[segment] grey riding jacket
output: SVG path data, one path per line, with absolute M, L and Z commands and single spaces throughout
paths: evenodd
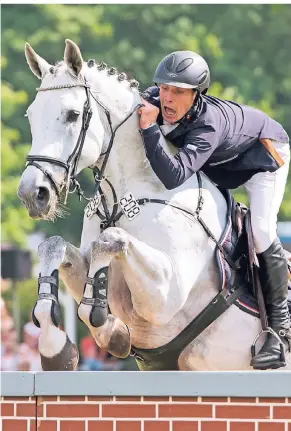
M 220 187 L 232 189 L 243 184 L 258 172 L 275 171 L 280 167 L 278 162 L 259 140 L 265 138 L 285 143 L 289 142 L 288 135 L 281 125 L 260 110 L 244 105 L 210 96 L 200 95 L 195 107 L 195 112 L 188 121 L 184 118 L 177 127 L 168 134 L 164 136 L 159 126 L 164 123 L 160 112 L 157 123 L 146 129 L 140 130 L 143 140 L 147 157 L 155 173 L 167 189 L 173 189 L 182 184 L 197 171 L 201 170 L 214 182 Z M 151 87 L 143 93 L 144 99 L 160 108 L 159 91 L 158 87 Z M 169 155 L 163 148 L 162 142 L 166 139 L 179 149 L 175 156 Z

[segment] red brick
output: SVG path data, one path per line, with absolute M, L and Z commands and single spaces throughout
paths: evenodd
M 81 402 L 85 402 L 85 396 L 61 396 L 60 398 L 60 402 L 77 402 L 77 401 Z
M 170 423 L 166 421 L 144 421 L 144 431 L 169 431 Z
M 71 421 L 61 420 L 60 423 L 60 430 L 63 431 L 85 431 L 85 421 Z
M 90 421 L 89 419 L 88 424 L 88 431 L 113 431 L 113 422 L 111 421 L 101 421 L 103 420 L 97 421 Z
M 68 418 L 75 417 L 99 417 L 99 405 L 82 404 L 84 405 L 74 404 L 48 404 L 46 407 L 46 417 L 52 417 L 59 418 L 64 417 Z
M 230 431 L 255 431 L 255 423 L 245 422 L 230 422 Z
M 198 431 L 198 422 L 190 421 L 173 421 L 172 426 L 172 431 Z
M 273 415 L 274 419 L 291 419 L 291 406 L 275 406 L 273 409 Z
M 57 431 L 57 421 L 55 420 L 38 420 L 38 426 L 36 429 L 36 421 L 34 420 L 30 420 L 30 431 L 36 431 L 37 428 L 37 431 Z
M 261 397 L 259 399 L 260 404 L 261 403 L 285 403 L 286 401 L 286 399 L 282 397 L 280 398 Z
M 17 403 L 16 406 L 16 416 L 19 417 L 35 417 L 36 415 L 36 404 L 34 403 L 29 403 L 23 404 Z
M 174 404 L 168 403 L 170 404 L 164 404 L 158 405 L 158 416 L 161 417 L 212 417 L 212 405 L 182 404 Z
M 116 401 L 126 401 L 141 402 L 141 397 L 137 396 L 116 396 Z
M 103 405 L 102 410 L 102 416 L 105 417 L 129 418 L 138 418 L 155 417 L 155 405 L 145 404 L 141 405 L 137 404 L 136 405 L 124 404 L 125 405 L 117 404 L 113 404 L 109 405 Z
M 224 406 L 216 405 L 216 418 L 236 418 L 241 419 L 245 418 L 258 419 L 266 419 L 270 418 L 270 410 L 269 406 L 238 406 L 230 405 Z
M 256 397 L 232 397 L 231 396 L 230 401 L 233 403 L 256 403 Z
M 228 402 L 228 398 L 226 397 L 202 397 L 202 402 L 216 402 L 214 403 L 220 402 L 224 402 L 224 403 Z
M 285 431 L 285 425 L 284 423 L 268 422 L 264 423 L 260 422 L 258 426 L 258 431 Z
M 100 402 L 107 401 L 111 401 L 111 402 L 113 401 L 113 397 L 109 397 L 105 396 L 101 397 L 102 396 L 88 396 L 88 401 L 92 402 L 93 401 Z
M 202 421 L 201 424 L 201 431 L 227 431 L 227 422 L 212 421 L 206 422 L 207 421 Z
M 27 431 L 27 420 L 8 419 L 4 419 L 3 421 L 2 419 L 2 431 Z
M 58 400 L 58 397 L 56 396 L 40 396 L 42 397 L 38 397 L 38 400 L 45 402 L 54 402 Z
M 116 431 L 141 431 L 141 422 L 133 421 L 117 421 L 116 424 Z
M 291 431 L 291 421 L 288 425 L 288 431 Z
M 35 400 L 35 397 L 27 397 L 23 396 L 25 397 L 11 396 L 5 396 L 4 399 L 4 401 L 15 401 L 26 402 Z
M 14 404 L 12 403 L 1 403 L 1 416 L 14 416 Z
M 44 404 L 38 401 L 38 403 L 36 407 L 37 411 L 37 416 L 38 418 L 42 418 L 44 415 L 44 408 L 43 406 Z
M 179 402 L 196 402 L 194 403 L 198 402 L 198 397 L 183 397 L 173 396 L 172 399 L 172 401 Z
M 160 402 L 158 401 L 165 402 L 169 402 L 169 397 L 157 396 L 144 396 L 144 401 L 148 402 L 149 401 Z

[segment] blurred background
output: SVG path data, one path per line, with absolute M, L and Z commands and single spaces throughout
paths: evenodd
M 36 255 L 37 247 L 46 237 L 57 234 L 79 247 L 82 225 L 84 202 L 80 203 L 74 195 L 69 200 L 70 215 L 53 223 L 32 221 L 16 196 L 17 185 L 30 147 L 30 132 L 27 119 L 23 117 L 27 107 L 34 98 L 38 80 L 29 70 L 24 54 L 24 45 L 27 40 L 36 51 L 50 63 L 54 64 L 63 57 L 65 39 L 70 38 L 80 46 L 84 60 L 92 58 L 105 62 L 139 81 L 141 90 L 153 84 L 151 80 L 155 69 L 160 60 L 172 50 L 193 50 L 205 57 L 210 67 L 212 80 L 209 94 L 260 108 L 281 123 L 291 136 L 291 5 L 284 4 L 220 5 L 80 5 L 12 5 L 2 5 L 1 87 L 2 101 L 1 145 L 2 168 L 1 188 L 2 192 L 2 238 L 1 242 L 2 262 L 1 305 L 1 370 L 40 370 L 40 362 L 37 348 L 39 329 L 31 322 L 31 312 L 36 298 L 38 269 Z M 136 369 L 135 362 L 130 358 L 123 361 L 115 359 L 98 348 L 88 333 L 86 326 L 76 319 L 75 305 L 61 285 L 60 299 L 63 311 L 63 325 L 72 340 L 77 342 L 81 355 L 80 370 Z M 289 174 L 286 192 L 279 216 L 278 232 L 285 247 L 291 250 L 291 175 Z M 84 190 L 90 189 L 91 177 L 85 171 L 80 177 Z M 242 188 L 232 192 L 237 200 L 248 203 Z

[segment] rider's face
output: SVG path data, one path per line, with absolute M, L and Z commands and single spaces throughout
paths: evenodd
M 160 84 L 160 97 L 161 107 L 163 119 L 169 123 L 175 123 L 183 117 L 189 110 L 193 104 L 196 92 L 191 89 L 187 89 L 173 86 L 165 84 Z

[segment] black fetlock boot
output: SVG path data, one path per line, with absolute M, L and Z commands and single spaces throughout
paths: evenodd
M 272 244 L 265 252 L 258 254 L 258 258 L 260 266 L 260 276 L 265 303 L 269 326 L 273 329 L 277 336 L 270 333 L 267 334 L 267 338 L 261 350 L 251 359 L 251 365 L 255 369 L 283 368 L 286 364 L 285 359 L 285 354 L 291 350 L 291 339 L 290 318 L 288 306 L 288 288 L 287 263 L 284 251 L 280 241 L 277 237 Z

